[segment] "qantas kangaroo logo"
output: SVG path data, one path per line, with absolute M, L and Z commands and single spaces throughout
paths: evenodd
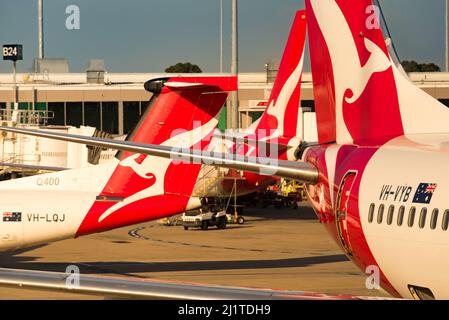
M 155 177 L 154 173 L 148 172 L 148 168 L 144 165 L 137 163 L 137 159 L 142 156 L 139 154 L 135 154 L 120 162 L 121 167 L 128 167 L 130 168 L 143 179 L 154 179 Z M 144 162 L 147 159 L 145 158 Z
M 347 21 L 354 13 L 350 10 L 357 10 L 349 7 L 354 4 L 340 1 L 340 5 L 334 0 L 319 0 L 319 6 L 317 1 L 310 2 L 327 46 L 331 59 L 334 78 L 336 105 L 337 136 L 340 143 L 352 143 L 355 137 L 363 135 L 365 129 L 356 127 L 348 128 L 345 118 L 364 117 L 360 113 L 366 111 L 377 97 L 372 95 L 372 90 L 378 89 L 377 78 L 374 79 L 377 74 L 382 74 L 391 68 L 392 64 L 388 54 L 366 35 L 373 36 L 372 30 L 368 30 L 365 23 L 359 26 L 355 20 L 355 26 L 350 26 Z M 365 110 L 355 110 L 351 105 L 356 103 L 362 97 L 369 97 L 368 103 L 360 103 L 356 106 Z M 364 64 L 360 55 L 362 50 L 369 53 L 369 57 Z M 358 48 L 355 37 L 363 38 L 363 42 L 358 45 L 363 47 Z M 387 103 L 391 106 L 394 101 L 377 101 Z M 345 9 L 347 16 L 341 10 Z M 359 35 L 354 35 L 356 29 Z
M 385 54 L 376 44 L 369 40 L 370 39 L 365 38 L 365 44 L 366 48 L 371 54 L 371 55 L 367 63 L 361 68 L 361 72 L 359 73 L 361 76 L 356 82 L 351 84 L 352 87 L 347 88 L 352 92 L 352 97 L 345 96 L 345 101 L 351 104 L 357 101 L 365 91 L 369 81 L 375 73 L 387 71 L 386 70 L 391 67 L 390 59 Z M 358 60 L 358 54 L 357 57 Z

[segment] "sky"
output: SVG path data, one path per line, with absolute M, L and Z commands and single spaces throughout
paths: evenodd
M 85 72 L 89 59 L 104 59 L 107 72 L 162 72 L 165 68 L 178 62 L 191 62 L 197 64 L 206 72 L 218 72 L 220 67 L 220 0 L 44 0 L 45 29 L 45 57 L 50 58 L 68 58 L 71 72 Z M 304 0 L 239 0 L 239 67 L 241 72 L 263 72 L 267 61 L 280 59 L 294 15 L 295 11 L 304 7 Z M 421 62 L 434 62 L 444 68 L 444 0 L 382 0 L 381 4 L 400 58 L 404 60 L 412 59 Z M 17 65 L 20 72 L 31 72 L 33 58 L 37 56 L 37 0 L 0 0 L 0 44 L 17 43 L 24 45 L 24 60 Z M 230 70 L 231 0 L 224 0 L 224 32 L 225 72 Z M 66 7 L 76 5 L 80 11 L 80 30 L 66 29 Z M 0 72 L 11 72 L 11 62 L 0 61 Z

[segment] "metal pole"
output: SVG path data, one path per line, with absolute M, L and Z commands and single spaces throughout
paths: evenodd
M 231 76 L 238 76 L 238 7 L 237 0 L 232 0 L 232 53 Z M 232 108 L 231 109 L 232 114 L 231 118 L 232 122 L 232 129 L 239 129 L 239 104 L 238 91 L 234 91 L 236 92 L 232 92 L 231 99 Z
M 237 209 L 237 180 L 238 179 L 234 178 L 234 220 L 237 221 L 238 214 Z
M 13 113 L 11 118 L 13 122 L 13 123 L 17 123 L 18 109 L 19 96 L 18 92 L 17 79 L 16 75 L 17 73 L 17 67 L 16 69 L 17 62 L 15 61 L 13 61 L 13 75 L 14 95 L 14 106 Z
M 17 84 L 16 67 L 16 61 L 13 61 L 13 76 L 14 94 L 14 104 L 17 104 L 18 102 Z
M 445 64 L 445 68 L 446 72 L 449 72 L 449 30 L 449 22 L 448 11 L 449 9 L 448 4 L 448 0 L 446 0 L 446 9 L 445 13 L 446 19 L 446 51 Z
M 220 73 L 223 73 L 223 0 L 220 0 Z
M 38 0 L 38 59 L 43 59 L 44 57 L 44 43 L 43 24 L 43 0 Z

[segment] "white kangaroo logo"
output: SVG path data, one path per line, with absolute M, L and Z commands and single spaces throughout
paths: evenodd
M 152 179 L 155 175 L 150 172 L 148 172 L 148 167 L 144 165 L 137 163 L 136 160 L 142 155 L 138 154 L 134 154 L 125 159 L 120 162 L 121 167 L 128 167 L 132 169 L 136 174 L 145 179 Z
M 360 76 L 351 88 L 353 95 L 352 97 L 345 97 L 345 102 L 352 104 L 358 100 L 365 90 L 371 77 L 376 73 L 383 72 L 388 69 L 391 65 L 390 59 L 386 56 L 384 52 L 374 43 L 370 39 L 365 38 L 364 43 L 367 49 L 371 54 L 369 59 L 365 65 L 361 68 L 360 72 Z
M 314 13 L 318 21 L 319 27 L 323 34 L 330 54 L 334 78 L 336 105 L 337 139 L 339 143 L 352 143 L 352 138 L 345 125 L 343 114 L 343 102 L 352 103 L 358 100 L 365 90 L 372 76 L 377 73 L 382 72 L 390 68 L 392 64 L 388 55 L 383 52 L 381 48 L 366 37 L 364 39 L 364 45 L 371 55 L 365 66 L 361 66 L 359 54 L 350 28 L 338 4 L 333 0 L 320 0 L 318 5 L 318 1 L 311 1 Z M 348 90 L 352 90 L 352 96 L 346 98 L 345 94 Z

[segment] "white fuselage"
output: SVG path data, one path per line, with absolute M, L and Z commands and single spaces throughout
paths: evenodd
M 0 182 L 0 251 L 9 250 L 74 237 L 87 213 L 104 187 L 117 165 L 117 161 L 115 160 L 108 164 L 76 169 Z M 8 213 L 20 213 L 20 221 L 7 221 Z
M 430 289 L 437 299 L 449 299 L 449 274 L 446 272 L 449 266 L 449 231 L 445 225 L 445 213 L 449 208 L 449 171 L 445 170 L 449 163 L 449 136 L 441 135 L 414 135 L 416 136 L 400 137 L 390 142 L 377 151 L 366 167 L 360 186 L 359 205 L 360 218 L 367 242 L 380 268 L 397 291 L 404 297 L 410 297 L 409 285 L 424 287 Z M 418 186 L 423 183 L 437 184 L 429 203 L 413 202 Z M 402 224 L 398 225 L 398 214 L 400 207 L 404 207 L 404 216 Z M 373 221 L 369 223 L 369 213 L 371 204 L 375 205 Z M 381 223 L 378 215 L 381 204 L 385 207 Z M 414 220 L 410 218 L 410 213 L 415 208 Z M 391 205 L 392 219 L 388 217 Z

